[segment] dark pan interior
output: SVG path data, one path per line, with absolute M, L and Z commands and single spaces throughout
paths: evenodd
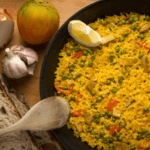
M 55 79 L 54 73 L 56 69 L 58 62 L 58 58 L 60 50 L 67 41 L 68 38 L 70 37 L 68 33 L 67 28 L 68 22 L 71 20 L 78 19 L 88 24 L 88 23 L 96 21 L 98 17 L 105 17 L 105 15 L 111 15 L 118 14 L 121 12 L 129 12 L 131 11 L 140 13 L 150 15 L 150 0 L 100 0 L 82 9 L 75 14 L 64 23 L 58 31 L 53 38 L 46 51 L 41 70 L 40 83 L 40 89 L 41 99 L 43 99 L 50 96 L 53 96 L 55 91 L 53 83 L 54 83 L 54 77 Z M 56 130 L 53 130 L 53 132 L 56 137 L 67 150 L 93 150 L 86 143 L 82 143 L 80 139 L 73 136 L 73 131 L 68 129 L 67 130 L 67 126 L 65 126 L 61 128 Z

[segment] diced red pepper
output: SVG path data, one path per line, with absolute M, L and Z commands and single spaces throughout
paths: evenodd
M 79 58 L 83 55 L 83 52 L 81 51 L 79 51 L 73 55 L 72 58 L 72 59 Z
M 82 115 L 80 110 L 76 110 L 78 111 L 74 111 L 72 114 L 72 117 L 80 117 Z
M 121 128 L 120 126 L 111 126 L 109 129 L 110 134 L 113 135 L 117 132 L 118 132 L 122 129 Z
M 64 90 L 59 89 L 57 84 L 54 82 L 54 86 L 57 91 L 63 94 L 68 95 L 72 93 L 73 91 L 73 86 L 70 86 L 69 91 L 67 92 Z
M 58 86 L 54 81 L 54 86 L 57 91 L 63 94 L 65 94 L 65 91 L 58 88 Z
M 123 19 L 127 21 L 130 17 L 131 16 L 127 16 Z
M 69 91 L 68 90 L 67 95 L 71 94 L 73 91 L 73 86 L 70 86 Z
M 119 103 L 119 101 L 114 100 L 110 100 L 107 106 L 107 111 L 111 111 L 113 107 Z
M 84 96 L 81 94 L 77 94 L 77 97 L 82 98 Z
M 74 101 L 77 105 L 79 102 L 78 100 L 74 100 Z
M 141 47 L 145 47 L 144 48 L 149 50 L 150 52 L 150 48 L 146 46 L 148 45 L 143 43 L 145 42 L 140 41 L 142 42 L 139 42 L 139 46 Z

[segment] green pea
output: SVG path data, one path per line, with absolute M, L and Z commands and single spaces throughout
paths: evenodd
M 118 141 L 121 142 L 123 141 L 123 138 L 122 137 L 118 137 Z
M 90 67 L 94 66 L 93 65 L 93 62 L 89 62 L 88 65 Z
M 74 71 L 74 68 L 69 68 L 69 71 L 72 72 Z
M 148 133 L 150 132 L 146 133 L 146 137 L 149 138 L 150 137 L 150 133 Z
M 97 140 L 100 139 L 100 135 L 97 134 L 95 137 Z
M 108 147 L 113 148 L 114 146 L 114 144 L 112 143 L 108 145 L 110 146 Z
M 131 25 L 130 28 L 131 30 L 135 30 L 137 28 L 135 26 Z
M 96 103 L 97 101 L 98 103 L 102 101 L 102 97 L 98 96 L 100 97 L 97 97 Z
M 81 73 L 78 72 L 77 75 L 77 77 L 81 77 Z
M 127 20 L 131 23 L 133 22 L 133 18 L 132 17 Z
M 125 39 L 122 35 L 119 40 L 121 42 L 123 42 Z
M 102 143 L 106 144 L 109 143 L 109 139 L 107 138 L 103 138 Z
M 120 133 L 118 132 L 116 133 L 115 134 L 115 135 L 117 138 L 120 137 Z
M 85 65 L 84 61 L 83 63 L 82 61 L 80 64 L 81 67 L 84 67 Z
M 93 130 L 92 126 L 91 128 L 90 126 L 89 131 L 92 132 Z
M 110 118 L 112 115 L 112 111 L 108 111 L 107 114 Z
M 122 20 L 122 23 L 125 24 L 127 22 L 124 20 Z
M 74 64 L 69 64 L 68 66 L 69 68 L 73 68 L 74 66 Z
M 87 50 L 83 50 L 83 55 L 87 56 L 88 55 L 88 51 Z
M 113 54 L 109 54 L 109 58 L 112 59 L 116 56 Z
M 75 95 L 71 95 L 71 100 L 75 100 Z
M 99 123 L 100 122 L 100 118 L 98 118 L 94 119 L 95 124 L 96 123 Z
M 70 75 L 69 74 L 68 79 L 72 79 L 73 77 L 74 76 Z
M 62 75 L 62 79 L 64 80 L 68 79 L 68 76 L 66 75 Z
M 103 26 L 107 25 L 107 23 L 104 19 L 101 23 L 103 24 L 101 25 L 105 25 Z
M 143 107 L 144 112 L 148 113 L 149 112 L 149 108 L 145 107 L 144 109 Z
M 138 26 L 135 28 L 139 31 L 141 28 L 142 27 Z
M 144 39 L 145 38 L 144 34 L 140 34 L 139 37 L 140 39 Z
M 61 73 L 58 75 L 62 77 L 64 75 Z
M 74 81 L 75 80 L 77 79 L 77 76 L 74 76 L 72 77 Z
M 111 81 L 109 80 L 107 80 L 107 85 L 110 85 L 111 83 Z
M 120 54 L 121 53 L 122 54 L 126 54 L 126 50 L 121 50 Z
M 113 77 L 109 79 L 110 81 L 115 82 L 114 77 Z
M 136 146 L 134 145 L 130 145 L 130 150 L 135 150 L 136 148 Z
M 108 116 L 108 115 L 105 114 L 104 117 L 106 119 L 110 118 Z
M 117 93 L 118 89 L 114 87 L 111 91 L 113 92 L 111 93 Z
M 91 107 L 95 107 L 95 103 L 92 102 L 91 105 Z
M 123 70 L 122 73 L 124 75 L 127 73 L 126 70 Z
M 96 56 L 93 54 L 91 55 L 91 59 L 93 59 L 94 60 Z
M 106 133 L 102 130 L 101 132 L 100 130 L 100 136 L 104 136 L 105 134 Z
M 139 17 L 135 16 L 137 17 L 135 17 L 132 19 L 136 22 L 137 21 L 139 21 Z
M 110 126 L 107 124 L 105 124 L 105 129 L 109 130 Z
M 102 49 L 102 45 L 99 45 L 98 48 L 100 51 Z
M 146 133 L 146 129 L 142 128 L 140 132 L 143 134 Z
M 115 25 L 119 24 L 118 23 L 118 21 L 114 21 Z
M 116 121 L 116 118 L 114 117 L 113 116 L 111 121 L 114 122 Z
M 90 55 L 91 54 L 94 54 L 94 51 L 93 50 L 89 50 Z
M 140 53 L 138 57 L 140 60 L 143 56 L 143 54 Z
M 81 62 L 86 62 L 86 59 L 82 59 Z
M 127 20 L 126 23 L 127 24 L 131 23 Z
M 143 138 L 141 134 L 138 134 L 137 136 L 137 140 L 139 140 Z
M 121 21 L 117 24 L 120 26 L 124 25 L 123 24 L 123 22 Z
M 75 58 L 74 61 L 77 62 L 78 62 L 78 58 Z
M 120 51 L 120 47 L 118 46 L 116 47 L 115 48 L 116 52 L 118 53 Z
M 63 87 L 64 90 L 68 90 L 68 87 L 66 86 Z
M 101 115 L 104 116 L 105 116 L 105 112 L 102 112 Z
M 150 16 L 147 16 L 145 17 L 146 21 L 150 21 Z
M 67 56 L 70 56 L 71 55 L 71 51 L 69 50 L 66 51 Z
M 129 34 L 130 33 L 126 31 L 124 34 L 124 36 L 128 36 Z
M 122 84 L 121 83 L 123 82 L 123 78 L 121 77 L 118 78 L 118 83 Z
M 75 46 L 74 49 L 75 52 L 77 52 L 81 49 L 80 48 L 79 46 Z
M 115 65 L 114 61 L 112 61 L 111 60 L 110 65 Z
M 91 95 L 93 96 L 97 93 L 95 91 L 91 91 Z
M 94 118 L 100 118 L 100 113 L 96 113 L 94 116 Z
M 113 142 L 114 140 L 114 138 L 111 134 L 108 138 L 109 140 L 109 142 Z
M 126 125 L 126 123 L 122 122 L 118 125 L 120 125 L 120 127 L 125 127 Z

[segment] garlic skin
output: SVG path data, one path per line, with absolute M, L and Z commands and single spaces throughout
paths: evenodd
M 33 75 L 33 72 L 36 65 L 38 61 L 38 56 L 37 54 L 33 49 L 29 48 L 25 48 L 24 46 L 20 45 L 15 45 L 11 47 L 12 52 L 16 55 L 18 55 L 21 59 L 22 60 L 28 65 L 28 73 L 32 75 Z
M 16 79 L 21 78 L 28 75 L 28 74 L 33 75 L 33 73 L 35 69 L 35 67 L 38 61 L 38 57 L 37 53 L 33 50 L 29 48 L 26 48 L 20 45 L 14 45 L 16 46 L 12 46 L 10 50 L 10 48 L 6 48 L 5 51 L 4 60 L 3 58 L 2 65 L 3 71 L 6 76 L 10 78 L 14 78 Z

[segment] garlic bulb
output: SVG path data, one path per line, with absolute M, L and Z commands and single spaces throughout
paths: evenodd
M 38 61 L 38 57 L 37 53 L 33 50 L 29 48 L 26 48 L 20 45 L 14 45 L 16 46 L 12 46 L 10 50 L 10 48 L 6 48 L 4 58 L 2 62 L 2 67 L 5 75 L 10 78 L 21 78 L 29 74 L 33 74 L 35 67 Z

